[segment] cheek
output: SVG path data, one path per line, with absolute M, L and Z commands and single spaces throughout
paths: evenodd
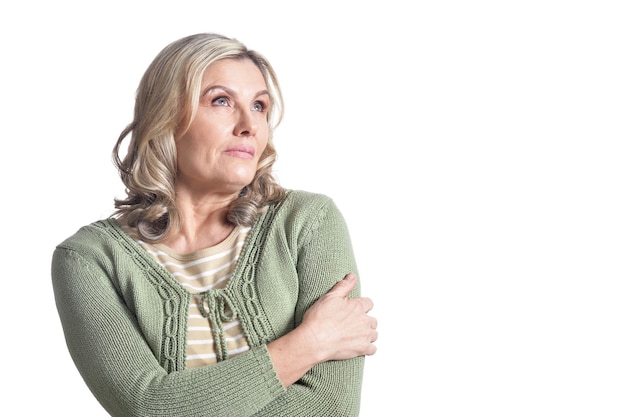
M 259 142 L 258 153 L 259 157 L 257 160 L 257 164 L 258 166 L 258 162 L 264 158 L 266 154 L 267 146 L 268 142 L 266 138 L 263 142 Z
M 264 149 L 268 143 L 270 131 L 269 127 L 266 122 L 265 124 L 260 127 L 257 132 L 257 138 L 259 142 L 259 146 L 263 148 Z
M 177 143 L 176 149 L 177 155 L 176 157 L 179 168 L 184 167 L 188 167 L 197 164 L 198 159 L 201 158 L 206 157 L 206 149 L 203 149 L 202 144 L 195 140 L 195 138 L 187 136 L 180 139 Z

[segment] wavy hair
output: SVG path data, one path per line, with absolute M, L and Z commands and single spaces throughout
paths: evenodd
M 224 59 L 249 59 L 260 69 L 270 94 L 270 107 L 268 111 L 269 133 L 268 143 L 260 158 L 253 181 L 243 188 L 238 197 L 229 206 L 227 218 L 234 225 L 251 226 L 265 206 L 283 200 L 285 193 L 272 174 L 272 168 L 277 156 L 272 139 L 274 129 L 283 118 L 283 102 L 282 93 L 274 70 L 265 57 L 235 39 L 212 33 L 202 33 L 185 37 L 171 43 L 158 54 L 146 70 L 137 89 L 133 120 L 121 133 L 113 149 L 113 161 L 126 188 L 126 198 L 114 198 L 115 210 L 112 216 L 122 220 L 131 227 L 136 227 L 142 238 L 152 242 L 158 242 L 170 232 L 179 230 L 181 223 L 180 214 L 176 207 L 174 186 L 177 172 L 177 159 L 175 135 L 188 129 L 198 110 L 202 78 L 205 71 L 212 63 Z M 125 155 L 121 157 L 121 146 L 124 140 L 132 131 L 131 139 Z

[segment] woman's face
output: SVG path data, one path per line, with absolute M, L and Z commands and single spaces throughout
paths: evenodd
M 251 60 L 224 59 L 211 64 L 204 73 L 201 89 L 198 110 L 188 130 L 176 139 L 178 170 L 176 185 L 177 192 L 184 190 L 192 194 L 196 192 L 204 194 L 208 192 L 226 195 L 238 194 L 240 190 L 251 182 L 256 172 L 258 161 L 268 142 L 269 130 L 267 115 L 270 104 L 270 98 L 265 81 L 261 72 Z

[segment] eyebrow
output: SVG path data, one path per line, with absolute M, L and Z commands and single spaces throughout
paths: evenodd
M 220 85 L 213 85 L 207 88 L 206 88 L 202 94 L 202 96 L 204 96 L 210 92 L 214 90 L 223 90 L 228 94 L 233 96 L 237 95 L 234 90 L 231 89 L 227 87 Z M 263 95 L 267 95 L 270 96 L 270 94 L 268 90 L 262 90 L 258 92 L 257 92 L 255 96 L 253 97 L 257 98 Z

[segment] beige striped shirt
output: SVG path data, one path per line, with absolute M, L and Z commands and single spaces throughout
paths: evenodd
M 178 254 L 164 244 L 151 244 L 140 239 L 135 230 L 125 226 L 125 231 L 131 236 L 188 291 L 192 294 L 192 299 L 189 309 L 186 361 L 187 368 L 194 368 L 217 362 L 216 351 L 210 320 L 202 315 L 199 307 L 201 293 L 208 290 L 224 288 L 228 283 L 234 270 L 242 248 L 250 228 L 246 227 L 236 227 L 226 239 L 217 245 L 188 254 Z M 250 349 L 238 319 L 223 324 L 228 354 L 231 357 Z

